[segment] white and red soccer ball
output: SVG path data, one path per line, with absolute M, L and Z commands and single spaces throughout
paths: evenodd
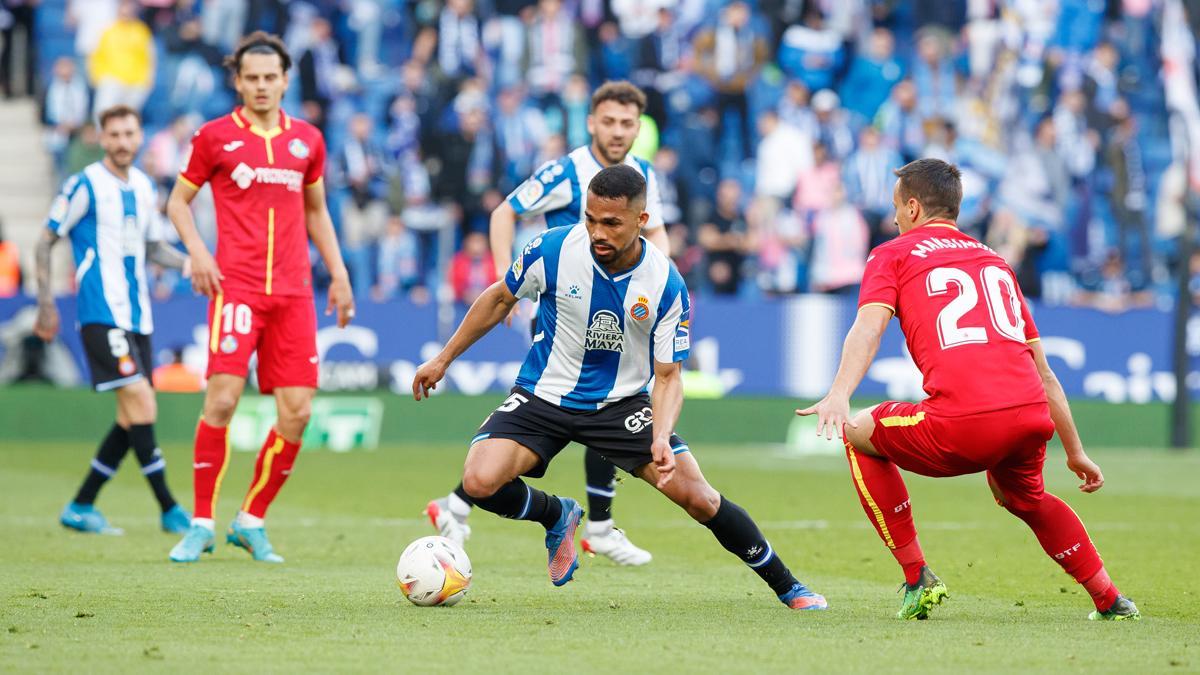
M 412 542 L 401 555 L 396 570 L 398 586 L 410 602 L 419 606 L 451 606 L 459 602 L 465 595 L 470 586 L 472 574 L 471 562 L 462 548 L 447 538 L 435 535 L 423 537 Z

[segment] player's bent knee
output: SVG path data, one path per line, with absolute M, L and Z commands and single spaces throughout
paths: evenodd
M 690 492 L 683 506 L 690 516 L 699 522 L 706 522 L 715 517 L 720 506 L 721 498 L 720 494 L 710 486 L 703 484 Z
M 879 455 L 870 440 L 874 433 L 875 423 L 872 414 L 875 406 L 861 411 L 852 418 L 854 425 L 846 424 L 844 429 L 845 439 L 857 450 L 873 455 Z
M 462 482 L 464 491 L 474 499 L 483 499 L 493 496 L 507 481 L 497 472 L 469 465 L 464 470 Z
M 143 380 L 118 390 L 118 400 L 119 416 L 123 418 L 127 425 L 151 424 L 155 421 L 157 409 L 154 392 L 147 380 Z
M 306 403 L 300 406 L 286 408 L 279 411 L 279 425 L 298 434 L 303 432 L 311 418 L 311 405 Z
M 218 392 L 210 392 L 205 401 L 203 412 L 204 419 L 207 424 L 218 427 L 226 426 L 231 419 L 236 409 L 238 401 L 238 396 L 232 393 Z

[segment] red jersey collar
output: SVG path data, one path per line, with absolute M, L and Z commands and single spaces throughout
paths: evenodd
M 281 108 L 279 112 L 279 125 L 276 129 L 269 131 L 264 130 L 260 127 L 250 121 L 245 115 L 243 106 L 239 106 L 233 111 L 231 116 L 239 128 L 247 129 L 259 136 L 270 137 L 276 136 L 284 130 L 290 130 L 291 126 L 291 119 Z
M 948 228 L 959 231 L 955 222 L 950 220 L 940 219 L 935 219 L 926 222 L 918 227 L 914 227 L 902 236 L 904 236 L 924 231 L 926 228 L 931 227 Z

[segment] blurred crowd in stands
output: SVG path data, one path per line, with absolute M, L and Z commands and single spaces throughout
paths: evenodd
M 1164 5 L 1185 4 L 1192 37 L 1200 31 L 1200 3 L 1183 0 L 3 0 L 5 35 L 29 30 L 31 73 L 22 76 L 5 39 L 3 91 L 12 96 L 30 75 L 41 98 L 46 147 L 61 178 L 99 157 L 93 114 L 110 103 L 125 102 L 143 109 L 148 134 L 141 164 L 167 194 L 196 125 L 236 105 L 220 60 L 242 33 L 259 28 L 283 35 L 296 60 L 285 108 L 319 125 L 328 137 L 330 204 L 358 295 L 383 300 L 404 294 L 420 302 L 446 294 L 467 302 L 495 279 L 486 236 L 489 212 L 541 164 L 587 142 L 589 91 L 605 80 L 628 79 L 647 92 L 649 103 L 634 153 L 651 160 L 659 176 L 673 256 L 695 293 L 750 297 L 808 292 L 855 293 L 869 248 L 892 236 L 892 170 L 918 157 L 939 157 L 958 164 L 964 173 L 964 202 L 959 224 L 1008 258 L 1028 296 L 1052 303 L 1090 304 L 1112 310 L 1170 302 L 1176 246 L 1185 227 L 1188 184 L 1180 142 L 1172 142 L 1160 54 Z M 198 221 L 211 242 L 215 235 L 211 205 L 200 199 Z M 158 295 L 184 291 L 186 283 L 163 274 Z M 1200 260 L 1191 260 L 1196 288 L 1200 294 Z

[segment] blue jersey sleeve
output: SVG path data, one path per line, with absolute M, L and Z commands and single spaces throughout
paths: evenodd
M 73 175 L 66 180 L 59 195 L 53 201 L 46 223 L 47 227 L 59 237 L 66 236 L 87 214 L 91 207 L 91 189 L 87 179 L 82 173 Z
M 545 164 L 508 196 L 507 200 L 518 216 L 526 218 L 544 214 L 548 212 L 568 206 L 571 202 L 576 188 L 572 183 L 578 179 L 573 163 L 568 156 Z
M 660 302 L 658 318 L 653 333 L 653 344 L 654 360 L 661 363 L 681 362 L 687 359 L 690 353 L 690 299 L 685 283 L 673 264 Z

